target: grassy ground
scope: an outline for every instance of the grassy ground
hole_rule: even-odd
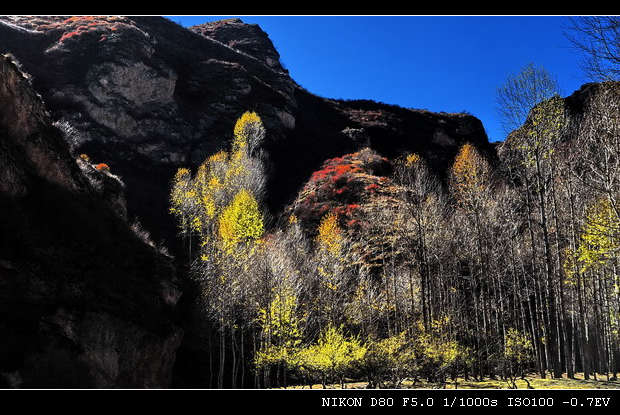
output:
[[[583,377],[583,373],[577,373],[574,379],[568,379],[565,375],[560,379],[552,379],[549,375],[545,380],[534,374],[526,376],[531,388],[536,389],[620,389],[620,380],[612,381],[607,381],[606,375],[597,375],[597,381],[592,378],[586,381]],[[451,381],[445,385],[445,389],[507,389],[511,387],[507,382],[500,379],[494,380],[488,379],[478,382],[472,380],[466,381],[461,378],[457,378],[457,384]],[[442,388],[442,385],[419,381],[414,386],[412,381],[404,381],[400,388],[416,388],[431,389]],[[345,387],[349,389],[365,389],[368,382],[346,382]],[[527,389],[528,385],[526,381],[520,379],[516,381],[518,389]],[[327,388],[334,389],[340,389],[341,385],[327,385]],[[322,389],[321,384],[314,384],[311,389]],[[298,389],[302,386],[292,386],[288,389]],[[303,388],[309,389],[307,384]]]

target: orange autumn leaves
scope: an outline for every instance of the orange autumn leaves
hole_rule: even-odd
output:
[[[332,212],[325,215],[322,219],[318,228],[318,233],[316,240],[319,246],[334,255],[339,255],[344,239],[343,230],[339,227],[337,214]]]
[[[473,145],[468,143],[462,146],[456,157],[450,173],[450,182],[458,202],[461,207],[467,210],[476,212],[480,210],[484,201],[484,192],[489,189],[491,174],[489,164]]]

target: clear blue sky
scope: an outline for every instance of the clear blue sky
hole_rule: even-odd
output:
[[[348,17],[242,16],[166,16],[179,23],[188,26],[229,17],[240,17],[245,23],[257,23],[268,34],[281,56],[281,60],[297,83],[315,94],[330,98],[371,99],[405,107],[450,112],[467,111],[481,119],[491,140],[503,140],[505,136],[497,116],[495,98],[496,90],[510,73],[514,73],[530,62],[543,66],[558,79],[563,96],[569,95],[587,81],[579,68],[580,57],[562,33],[570,23],[568,17],[504,16],[457,17],[443,16],[430,17],[418,16],[375,17],[371,16]]]

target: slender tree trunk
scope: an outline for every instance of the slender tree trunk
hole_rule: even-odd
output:
[[[220,358],[218,382],[218,388],[222,389],[224,387],[225,357],[225,331],[224,326],[222,320],[220,328]]]
[[[231,382],[231,386],[233,389],[237,387],[236,383],[237,377],[237,361],[235,341],[235,334],[234,323],[232,328],[231,326],[230,339],[232,359]]]
[[[241,344],[240,342],[241,348],[241,388],[245,388],[245,376],[246,368],[245,361],[246,363],[244,349],[245,351],[244,343],[245,339],[244,338],[244,330],[241,330]]]
[[[557,354],[557,345],[556,332],[557,328],[556,313],[556,302],[555,295],[551,253],[548,230],[546,209],[545,196],[545,188],[540,161],[540,157],[536,157],[537,179],[537,191],[539,198],[539,209],[542,233],[543,233],[544,260],[547,290],[548,317],[549,325],[547,332],[548,338],[546,344],[548,345],[554,377],[560,378],[562,374],[561,366]]]

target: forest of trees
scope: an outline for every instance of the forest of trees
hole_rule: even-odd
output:
[[[326,213],[313,235],[305,232],[294,215],[273,224],[264,211],[265,170],[260,144],[266,133],[258,114],[247,112],[236,122],[231,152],[218,152],[203,163],[193,177],[188,169],[179,169],[174,181],[170,199],[192,261],[191,272],[201,289],[201,309],[215,334],[205,352],[212,354],[213,387],[252,385],[263,388],[298,383],[343,383],[345,378],[368,380],[370,386],[398,386],[405,378],[443,382],[451,378],[502,378],[510,382],[534,370],[542,377],[575,376],[616,378],[620,360],[618,251],[620,247],[620,131],[617,83],[607,83],[590,103],[570,140],[561,140],[570,130],[561,99],[554,95],[535,107],[524,125],[512,133],[499,151],[503,162],[495,167],[471,144],[462,145],[446,180],[439,180],[417,153],[396,160],[393,178],[400,188],[398,209],[384,208],[371,213],[373,219],[360,232],[345,231],[336,213]],[[366,242],[380,237],[385,260],[379,271],[360,267],[351,245]]]
[[[352,230],[337,211],[326,211],[314,229],[307,229],[294,214],[272,219],[265,208],[266,158],[260,148],[266,132],[258,114],[246,111],[236,123],[231,149],[209,157],[194,173],[179,168],[171,188],[171,211],[177,218],[190,261],[191,276],[200,289],[200,313],[208,337],[203,350],[209,357],[210,387],[272,387],[296,384],[344,384],[348,380],[365,380],[369,387],[398,387],[405,379],[443,384],[458,377],[477,380],[501,379],[516,388],[516,380],[534,372],[543,378],[573,377],[582,372],[585,379],[616,379],[620,366],[620,146],[620,82],[602,82],[583,104],[582,112],[570,115],[554,81],[544,69],[529,65],[498,89],[498,101],[508,138],[498,146],[495,159],[468,142],[462,146],[445,176],[431,170],[420,154],[404,154],[392,162],[393,203],[361,205],[366,221]],[[372,245],[380,265],[367,266],[356,247]]]

